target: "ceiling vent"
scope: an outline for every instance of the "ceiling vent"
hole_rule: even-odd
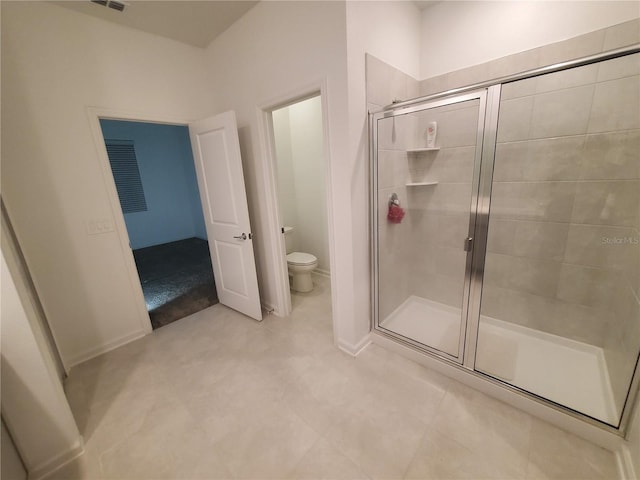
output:
[[[115,0],[89,0],[93,3],[113,9],[122,12],[125,8],[125,3]]]

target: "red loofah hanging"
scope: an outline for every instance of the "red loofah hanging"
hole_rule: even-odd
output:
[[[400,224],[405,214],[404,209],[400,206],[400,202],[396,194],[394,193],[389,200],[389,204],[387,218],[390,223]]]
[[[390,205],[388,211],[387,219],[391,223],[400,224],[405,214],[405,212],[403,208],[399,206],[395,205]]]

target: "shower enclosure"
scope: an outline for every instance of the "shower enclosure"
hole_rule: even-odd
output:
[[[608,429],[622,433],[639,382],[636,370],[640,348],[640,53],[637,47],[550,67],[474,87],[394,104],[370,116],[372,172],[372,245],[374,330],[384,335]],[[427,129],[436,127],[435,146],[427,143]]]

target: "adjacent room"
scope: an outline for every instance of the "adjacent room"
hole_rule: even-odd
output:
[[[327,192],[325,182],[327,162],[323,152],[324,144],[321,97],[315,96],[272,111],[273,130],[276,161],[278,207],[283,229],[290,291],[297,293],[291,300],[302,301],[306,297],[319,294],[320,290],[327,290],[330,283],[330,269],[328,223],[326,210],[327,200]],[[301,305],[292,303],[292,310]]]
[[[152,326],[155,329],[208,307],[218,302],[208,243],[188,130],[185,126],[170,125],[103,119],[100,122],[108,157],[141,285]]]

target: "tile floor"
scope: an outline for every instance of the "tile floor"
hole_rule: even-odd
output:
[[[354,359],[334,348],[332,341],[328,280],[320,279],[314,293],[293,296],[294,312],[289,318],[268,317],[260,324],[218,304],[158,330],[148,336],[73,369],[65,387],[86,443],[86,454],[51,477],[58,479],[445,479],[617,479],[613,454],[379,347],[371,346]]]

